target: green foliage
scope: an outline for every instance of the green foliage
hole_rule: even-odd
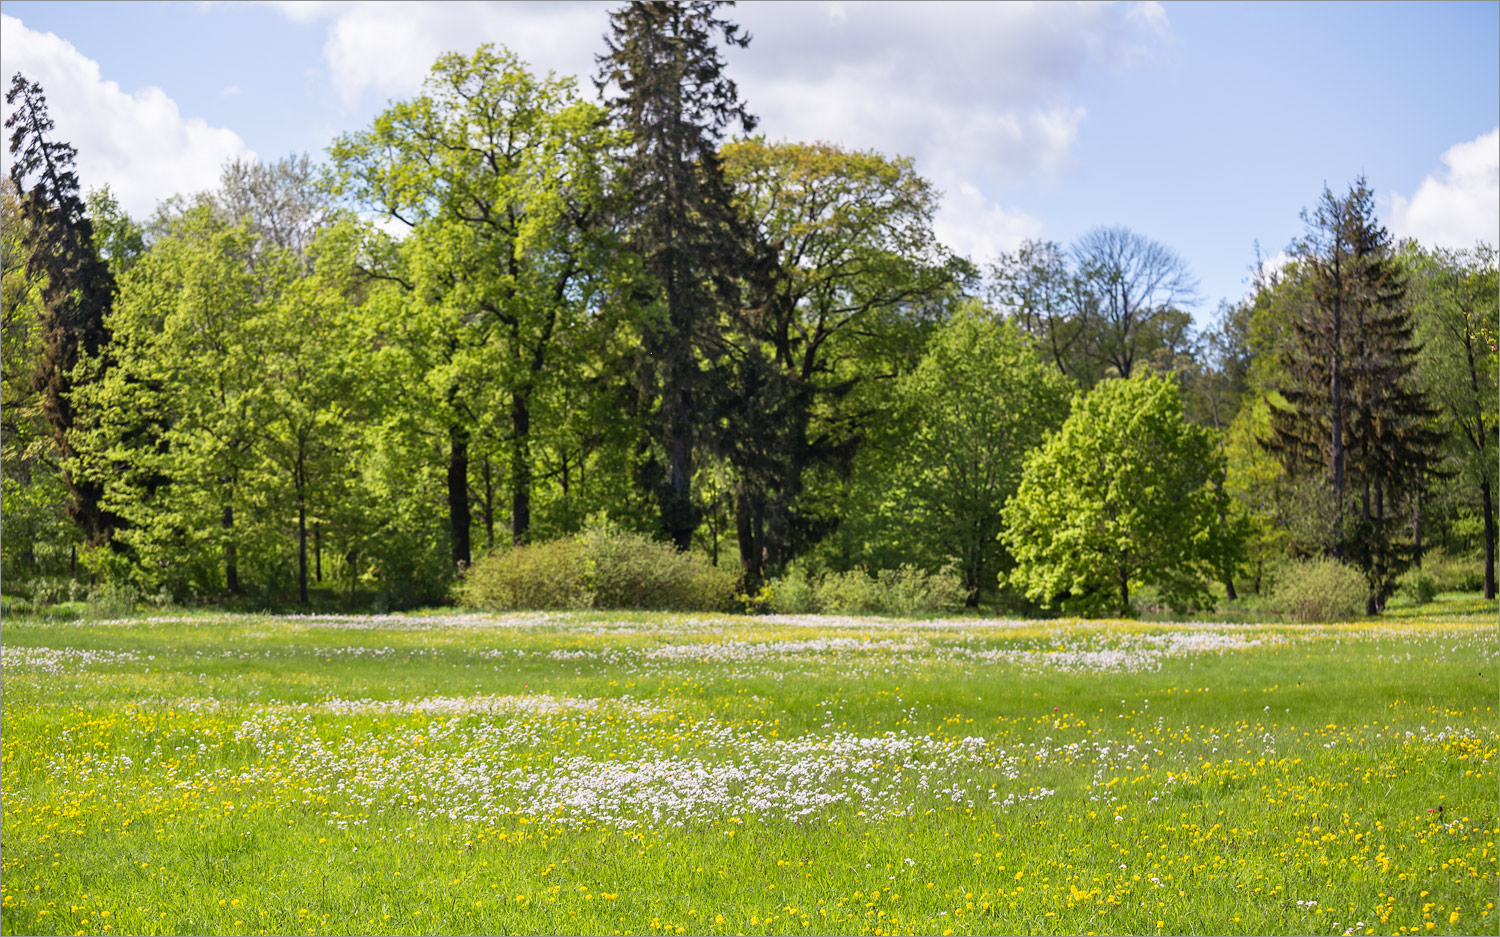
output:
[[[1485,584],[1484,561],[1479,557],[1451,553],[1439,548],[1427,552],[1423,558],[1422,571],[1429,575],[1437,592],[1480,592]]]
[[[847,471],[864,438],[866,399],[858,391],[889,370],[871,360],[881,352],[877,335],[892,338],[910,331],[903,319],[911,307],[944,300],[968,268],[939,243],[931,227],[939,195],[915,170],[911,160],[843,149],[831,144],[769,143],[758,137],[723,145],[724,173],[735,189],[735,203],[761,242],[778,248],[776,277],[764,287],[770,295],[735,317],[729,337],[736,349],[720,376],[721,420],[715,444],[737,470],[740,560],[748,582],[776,572],[823,537],[833,525],[825,500],[808,490],[827,477]]]
[[[1145,373],[1128,379],[1106,381],[1076,401],[1063,427],[1027,458],[1019,490],[1006,506],[1004,537],[1018,564],[1008,580],[1033,600],[1074,613],[1095,615],[1110,611],[1131,615],[1130,589],[1137,584],[1153,585],[1166,604],[1179,611],[1213,606],[1208,584],[1242,552],[1242,534],[1220,520],[1228,504],[1212,482],[1223,474],[1222,458],[1209,431],[1186,424],[1175,381]]]
[[[872,575],[860,568],[839,572],[828,572],[811,580],[800,567],[793,566],[785,576],[771,583],[770,608],[775,611],[787,614],[821,613],[838,615],[873,614],[900,616],[925,615],[955,610],[963,606],[967,592],[961,577],[951,567],[931,572],[909,564],[897,568],[878,570]]]
[[[534,75],[511,51],[485,44],[470,55],[448,54],[437,60],[418,97],[392,104],[364,131],[340,136],[331,147],[333,187],[364,207],[413,224],[412,232],[399,246],[373,234],[351,250],[360,268],[401,289],[400,299],[384,303],[371,329],[401,411],[390,418],[392,455],[407,462],[433,460],[431,437],[446,440],[436,458],[445,463],[451,557],[456,566],[470,561],[472,463],[491,471],[490,458],[504,466],[510,497],[510,539],[519,542],[531,534],[533,493],[541,463],[553,458],[576,472],[589,453],[571,420],[602,415],[596,403],[578,406],[578,382],[598,374],[597,347],[612,337],[620,306],[607,300],[614,276],[635,265],[600,222],[609,152],[620,142],[598,107],[580,99],[570,78]],[[494,527],[493,478],[484,478],[482,513],[487,535]]]
[[[920,365],[895,388],[899,413],[885,450],[881,474],[888,484],[881,504],[884,536],[896,542],[907,557],[932,565],[950,564],[962,574],[969,604],[976,604],[982,587],[992,586],[1006,556],[999,539],[1002,510],[1019,485],[1025,455],[1060,426],[1067,415],[1073,383],[1043,364],[1013,324],[996,322],[981,306],[965,306],[936,332]]]
[[[41,87],[17,72],[5,99],[13,109],[4,126],[12,130],[10,175],[24,223],[17,226],[27,282],[35,293],[36,365],[31,381],[40,414],[52,434],[57,466],[67,491],[66,512],[90,544],[104,544],[119,519],[103,506],[103,486],[99,479],[79,470],[76,434],[86,431],[91,414],[72,398],[99,379],[106,359],[101,355],[111,336],[105,323],[114,297],[115,279],[96,248],[74,168],[76,151],[70,144],[50,138],[54,128]]]
[[[737,584],[735,574],[727,569],[710,565],[706,558],[691,552],[676,550],[672,545],[653,540],[645,535],[608,526],[596,526],[584,531],[578,538],[583,547],[584,567],[582,589],[590,607],[600,609],[642,609],[696,611],[712,611],[726,608]]]
[[[503,549],[480,559],[463,575],[458,593],[460,601],[464,606],[494,610],[582,609],[590,607],[592,598],[585,593],[586,568],[584,545],[576,538],[566,538]]]
[[[1438,593],[1437,582],[1431,572],[1423,568],[1414,567],[1401,575],[1397,581],[1397,591],[1414,604],[1425,604],[1432,601]]]
[[[1294,621],[1311,622],[1347,620],[1361,616],[1365,610],[1369,588],[1362,571],[1329,558],[1286,561],[1276,572],[1272,600],[1273,608]]]
[[[464,577],[459,594],[464,605],[491,610],[590,609],[636,609],[688,611],[713,611],[726,609],[738,585],[733,572],[710,565],[706,559],[636,533],[609,526],[595,526],[574,537],[512,547],[482,558]]]
[[[653,313],[642,320],[637,379],[640,412],[654,447],[641,466],[644,486],[660,507],[662,527],[680,549],[688,549],[700,518],[691,491],[696,453],[713,419],[709,373],[699,361],[719,354],[724,317],[741,307],[741,284],[765,270],[763,262],[731,200],[732,194],[721,164],[719,142],[734,122],[750,133],[757,122],[738,98],[736,83],[727,77],[718,43],[743,49],[751,38],[708,3],[631,3],[611,12],[605,54],[599,57],[598,89],[618,92],[606,100],[611,119],[627,136],[616,167],[626,198],[616,204],[616,219],[650,277],[628,284],[628,304]]]
[[[1308,233],[1293,248],[1299,260],[1295,275],[1304,282],[1289,310],[1290,331],[1280,348],[1279,400],[1272,400],[1270,447],[1291,476],[1324,481],[1329,491],[1328,512],[1320,518],[1332,555],[1357,564],[1370,582],[1368,612],[1376,612],[1411,559],[1411,551],[1398,536],[1408,517],[1407,504],[1427,486],[1443,438],[1416,373],[1418,350],[1407,294],[1407,274],[1392,250],[1390,234],[1374,218],[1374,194],[1360,177],[1341,198],[1326,189],[1315,211],[1303,214]]]
[[[90,591],[87,598],[88,617],[101,618],[115,618],[125,616],[133,613],[142,600],[140,592],[127,583],[108,582],[99,585]]]
[[[1500,354],[1496,339],[1500,269],[1493,246],[1481,245],[1470,251],[1426,251],[1411,243],[1405,245],[1405,257],[1411,276],[1410,298],[1420,343],[1417,377],[1424,391],[1440,410],[1439,421],[1447,436],[1442,451],[1444,473],[1455,480],[1436,496],[1425,500],[1427,507],[1447,508],[1450,514],[1477,516],[1480,523],[1488,597],[1494,597],[1497,528],[1495,479],[1497,431],[1500,420]]]

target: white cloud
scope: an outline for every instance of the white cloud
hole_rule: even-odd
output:
[[[896,4],[851,2],[741,5],[727,13],[755,37],[748,50],[724,50],[729,72],[764,133],[773,140],[821,141],[913,157],[919,170],[948,192],[940,227],[960,250],[984,250],[1041,233],[1039,221],[1002,207],[997,192],[1066,170],[1087,113],[1071,95],[1090,71],[1127,69],[1158,55],[1170,38],[1165,11],[1157,2],[1085,4],[957,3]],[[276,3],[292,18],[327,22],[324,58],[332,83],[348,106],[371,94],[398,97],[415,93],[435,58],[444,51],[470,51],[483,42],[502,43],[538,69],[576,75],[588,97],[611,3],[389,3],[321,4],[315,12],[297,4]]]
[[[1500,240],[1500,127],[1470,141],[1454,145],[1441,156],[1444,168],[1427,176],[1411,199],[1398,194],[1392,197],[1391,230],[1397,237],[1414,238],[1426,246],[1457,248],[1471,247],[1481,240],[1495,246]]]
[[[116,82],[103,80],[98,65],[55,34],[33,31],[11,15],[0,15],[0,56],[5,62],[6,84],[17,70],[42,86],[57,138],[76,147],[78,177],[84,190],[109,184],[123,207],[138,218],[151,213],[159,200],[177,193],[198,191],[216,186],[223,164],[231,158],[255,158],[238,135],[228,129],[212,127],[199,118],[184,118],[175,102],[159,88],[149,87],[127,94]],[[10,160],[7,147],[2,160],[8,171]]]
[[[604,3],[486,3],[452,2],[401,3],[365,2],[308,4],[272,1],[273,5],[298,22],[329,20],[323,54],[331,81],[346,105],[352,105],[368,93],[401,97],[415,92],[439,55],[449,52],[469,53],[482,43],[491,42],[506,46],[538,70],[579,76],[581,84],[594,72],[594,54],[601,51],[609,7]]]
[[[940,241],[959,253],[980,261],[987,261],[1019,247],[1024,240],[1040,238],[1043,227],[1039,220],[1020,211],[1006,208],[991,201],[973,183],[950,181],[946,188],[943,203],[934,221],[934,229]]]

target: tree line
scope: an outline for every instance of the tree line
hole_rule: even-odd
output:
[[[87,575],[185,601],[307,602],[314,594],[379,595],[392,606],[438,603],[477,556],[610,521],[737,567],[748,595],[789,569],[952,568],[970,600],[1128,613],[1142,588],[1172,608],[1201,608],[1255,590],[1283,557],[1332,556],[1364,574],[1373,613],[1429,548],[1483,553],[1485,594],[1495,595],[1496,265],[1492,247],[1453,252],[1394,242],[1376,218],[1367,184],[1322,193],[1282,269],[1258,269],[1252,294],[1195,330],[1198,284],[1175,251],[1125,227],[1099,227],[1068,247],[1033,241],[985,266],[951,252],[932,232],[939,194],[908,159],[827,144],[766,141],[728,74],[723,52],[751,41],[714,3],[629,4],[612,13],[592,96],[494,46],[439,58],[420,92],[332,142],[326,162],[231,163],[216,190],[167,199],[148,220],[128,217],[105,187],[82,198],[71,146],[55,139],[41,88],[17,74],[10,91],[13,167],[3,193],[3,576],[6,584]]]

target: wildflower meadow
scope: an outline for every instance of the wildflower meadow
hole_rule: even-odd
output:
[[[0,915],[4,933],[711,933],[1274,933],[1327,934],[1496,933],[1497,639],[1494,603],[1451,601],[1374,621],[1317,625],[617,614],[298,616],[187,613],[66,623],[8,615],[3,627],[3,876]]]

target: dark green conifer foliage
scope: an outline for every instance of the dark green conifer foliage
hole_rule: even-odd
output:
[[[47,138],[54,128],[41,87],[17,72],[5,99],[15,109],[4,125],[11,130],[10,150],[15,158],[10,173],[21,198],[21,209],[27,224],[25,250],[27,273],[39,284],[43,351],[32,385],[42,398],[42,410],[65,464],[64,475],[72,498],[67,511],[91,545],[104,543],[119,520],[102,505],[103,482],[77,470],[74,434],[82,419],[74,403],[74,391],[82,379],[96,380],[103,369],[110,332],[104,322],[115,293],[114,277],[96,249],[74,166],[77,151],[69,144]]]
[[[1284,382],[1278,389],[1288,406],[1273,408],[1271,448],[1294,475],[1324,471],[1329,489],[1328,546],[1334,557],[1360,566],[1370,583],[1369,613],[1379,609],[1410,560],[1410,549],[1398,543],[1397,533],[1406,516],[1403,505],[1429,481],[1441,437],[1433,428],[1435,415],[1413,378],[1419,347],[1413,338],[1413,320],[1405,302],[1406,277],[1392,250],[1390,234],[1374,218],[1373,193],[1361,176],[1342,199],[1325,190],[1316,211],[1304,216],[1309,232],[1294,248],[1303,275],[1309,278],[1309,302],[1301,307],[1283,354]]]
[[[658,451],[645,460],[645,473],[660,507],[663,527],[680,549],[688,549],[699,518],[691,493],[695,451],[704,444],[708,432],[706,374],[701,363],[718,357],[724,311],[738,307],[741,278],[751,264],[721,165],[717,147],[727,129],[736,122],[748,133],[757,123],[739,100],[735,83],[724,74],[718,43],[744,48],[751,38],[716,12],[722,3],[698,1],[664,3],[633,2],[611,14],[611,33],[605,37],[608,53],[598,57],[600,93],[615,92],[606,102],[616,125],[629,132],[631,141],[621,170],[620,189],[630,194],[619,219],[631,246],[641,257],[655,284],[631,299],[660,309],[644,329],[639,374],[644,406]]]

